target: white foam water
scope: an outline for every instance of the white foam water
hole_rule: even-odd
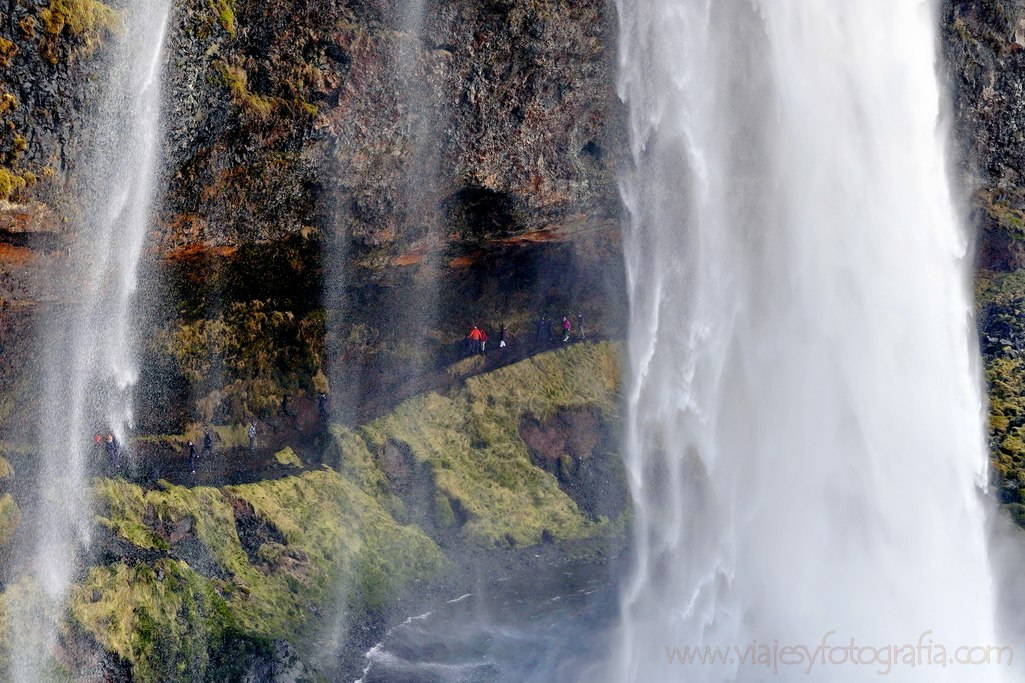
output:
[[[1008,663],[962,664],[955,648],[996,645],[996,596],[986,544],[986,458],[983,437],[983,405],[968,280],[969,239],[959,224],[948,184],[937,61],[936,9],[931,2],[909,0],[620,0],[620,94],[628,106],[632,164],[620,182],[629,217],[624,236],[631,308],[627,434],[628,476],[635,503],[635,565],[623,588],[621,634],[611,670],[612,680],[765,681],[863,681],[889,667],[876,660],[900,653],[887,674],[893,681],[1005,681]],[[727,647],[723,661],[680,664],[672,648]],[[843,658],[851,639],[868,650]]]
[[[44,388],[38,431],[41,464],[38,480],[39,507],[33,518],[34,548],[28,548],[32,588],[12,611],[12,630],[16,646],[9,677],[18,681],[43,681],[48,651],[41,643],[54,638],[59,607],[70,585],[81,550],[88,545],[92,519],[88,482],[90,461],[106,457],[93,445],[93,431],[111,432],[124,445],[132,422],[132,388],[138,377],[133,305],[143,244],[150,225],[150,213],[159,159],[162,57],[169,7],[167,0],[128,3],[122,10],[125,28],[104,63],[108,72],[89,122],[92,142],[84,159],[76,160],[72,170],[83,192],[66,272],[61,273],[64,303],[53,305],[43,326]]]

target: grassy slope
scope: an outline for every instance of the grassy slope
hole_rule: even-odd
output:
[[[985,274],[977,281],[977,294],[983,331],[985,370],[989,391],[989,445],[995,480],[1001,491],[1000,498],[1019,524],[1025,524],[1025,361],[1016,347],[1025,339],[1025,270],[1008,274]],[[998,334],[996,343],[986,341],[987,329]]]
[[[555,539],[582,538],[606,531],[606,524],[591,522],[559,487],[556,478],[533,465],[519,433],[520,422],[528,413],[544,421],[563,409],[591,406],[601,410],[610,422],[616,419],[619,376],[615,345],[606,344],[580,345],[533,357],[504,369],[469,379],[463,390],[448,398],[432,393],[404,402],[397,410],[359,430],[368,451],[379,451],[389,439],[406,445],[420,463],[428,463],[434,475],[438,494],[465,511],[468,519],[461,532],[466,539],[481,545],[527,545],[539,542],[545,529]]]
[[[623,521],[589,520],[559,488],[556,478],[532,465],[517,428],[527,413],[543,420],[568,407],[595,407],[611,422],[616,416],[619,375],[615,344],[578,344],[467,380],[464,387],[448,396],[432,393],[404,402],[392,413],[356,430],[332,428],[339,471],[326,467],[289,477],[240,486],[187,488],[167,485],[148,491],[123,480],[97,479],[95,485],[100,533],[134,558],[91,567],[72,591],[66,633],[82,633],[130,664],[136,681],[161,681],[230,678],[246,653],[268,649],[275,638],[298,642],[311,632],[318,606],[337,600],[339,586],[347,586],[347,608],[364,614],[379,611],[402,590],[442,572],[448,562],[439,545],[414,523],[420,521],[393,492],[377,459],[387,441],[400,442],[434,475],[435,521],[423,527],[437,534],[439,517],[453,531],[458,523],[453,508],[466,512],[456,539],[478,545],[529,545],[540,541],[544,530],[554,539],[580,539],[616,533]],[[253,541],[252,520],[269,530]]]

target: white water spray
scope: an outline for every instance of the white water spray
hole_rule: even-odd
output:
[[[957,222],[948,187],[936,70],[936,8],[916,0],[621,0],[621,95],[629,107],[633,168],[621,181],[622,193],[631,218],[624,237],[631,299],[628,473],[636,505],[636,565],[623,590],[623,628],[613,679],[713,681],[867,680],[883,667],[833,661],[813,669],[782,664],[775,670],[739,660],[750,645],[793,646],[919,644],[950,648],[996,644],[994,586],[985,543],[985,450],[965,235]],[[909,666],[906,662],[892,666],[893,681],[1003,681],[1007,666]],[[726,664],[670,664],[666,648],[707,645],[735,648]]]
[[[35,516],[33,559],[29,567],[45,606],[42,611],[51,611],[64,597],[73,578],[79,553],[88,545],[92,517],[88,484],[89,472],[108,466],[104,450],[93,447],[93,431],[110,432],[124,445],[132,422],[132,388],[138,377],[133,307],[139,261],[149,225],[159,155],[162,54],[169,9],[167,0],[132,2],[122,12],[126,29],[105,64],[109,75],[89,125],[96,131],[86,158],[77,164],[75,172],[84,190],[67,272],[62,274],[65,304],[54,306],[43,328],[46,372],[38,441],[40,449],[39,508]],[[15,640],[25,640],[13,662],[12,679],[39,681],[47,652],[38,652],[38,637],[52,638],[54,624],[41,627],[51,634],[37,633],[38,624],[21,623],[16,609],[13,624]],[[30,619],[38,620],[40,605],[32,605]]]

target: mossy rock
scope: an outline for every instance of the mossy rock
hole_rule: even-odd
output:
[[[14,470],[8,459],[4,457],[0,457],[0,481],[6,481],[14,477]]]
[[[10,542],[21,521],[21,512],[15,501],[10,493],[5,493],[0,499],[0,547],[5,546]]]
[[[162,555],[156,561],[93,568],[74,592],[71,612],[76,624],[92,638],[130,664],[135,680],[151,681],[207,679],[224,664],[203,653],[218,652],[219,643],[230,641],[233,648],[253,648],[277,639],[300,642],[310,626],[310,606],[336,601],[337,585],[348,586],[344,602],[361,613],[380,610],[404,588],[439,573],[446,561],[439,548],[416,527],[402,526],[374,500],[339,473],[324,468],[292,477],[220,489],[207,487],[188,488],[164,484],[150,492],[122,480],[99,479],[95,492],[103,510],[98,522],[123,543]],[[199,542],[217,566],[203,574],[184,560],[186,550]],[[273,531],[263,540],[240,539],[242,515],[256,518]]]
[[[590,519],[560,487],[557,477],[532,463],[518,427],[526,414],[547,418],[565,409],[582,408],[597,410],[611,422],[617,417],[619,394],[618,346],[605,342],[593,344],[579,344],[537,356],[466,381],[464,388],[445,396],[434,392],[402,402],[393,412],[355,431],[334,429],[342,470],[368,491],[378,491],[381,498],[399,494],[383,471],[381,460],[389,444],[400,444],[420,464],[429,466],[435,488],[433,516],[436,523],[450,524],[450,518],[436,502],[443,496],[451,509],[457,507],[461,525],[460,533],[472,543],[487,546],[525,546],[540,543],[546,529],[554,540],[587,538],[617,532],[617,524]]]
[[[274,458],[279,464],[298,468],[303,468],[303,463],[291,447],[287,447],[278,451],[274,454]]]

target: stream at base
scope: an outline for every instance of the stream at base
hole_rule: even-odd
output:
[[[362,683],[474,683],[552,682],[580,680],[583,672],[604,658],[618,610],[617,586],[607,567],[588,564],[554,566],[534,573],[502,577],[457,594],[403,620],[386,632],[384,638],[366,653]]]

